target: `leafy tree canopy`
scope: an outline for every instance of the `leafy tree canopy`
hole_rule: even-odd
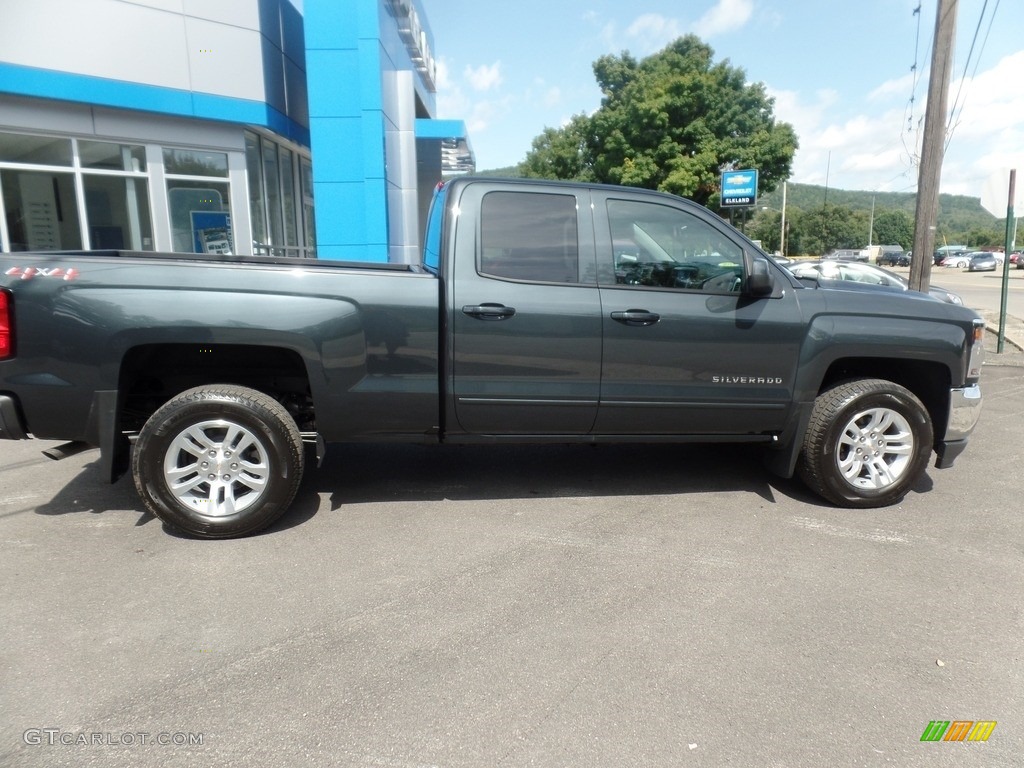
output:
[[[759,192],[771,191],[788,176],[798,142],[791,125],[774,120],[772,100],[761,83],[747,84],[745,72],[725,61],[715,64],[712,49],[692,35],[677,39],[661,51],[637,62],[627,51],[620,56],[606,55],[594,62],[594,73],[604,95],[599,109],[592,116],[578,115],[563,129],[548,129],[536,139],[520,169],[524,176],[592,181],[650,188],[682,195],[705,205],[718,203],[721,171],[753,167],[759,171]]]

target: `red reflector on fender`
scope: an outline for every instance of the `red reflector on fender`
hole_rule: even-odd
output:
[[[0,359],[10,357],[12,353],[11,323],[10,310],[10,301],[7,292],[0,290]]]

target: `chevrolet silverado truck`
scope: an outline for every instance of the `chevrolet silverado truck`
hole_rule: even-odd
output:
[[[465,177],[438,187],[428,216],[421,264],[407,265],[123,252],[10,253],[0,256],[0,438],[69,441],[47,451],[55,459],[86,447],[100,448],[99,472],[110,483],[130,470],[144,507],[175,529],[206,539],[239,536],[260,530],[284,514],[297,492],[306,462],[338,442],[499,443],[607,443],[672,442],[752,443],[763,446],[768,469],[785,478],[798,473],[810,488],[832,504],[854,508],[893,505],[920,480],[934,451],[938,468],[949,467],[964,448],[980,413],[983,322],[975,312],[919,294],[849,291],[795,278],[719,217],[690,201],[650,191],[594,185]]]

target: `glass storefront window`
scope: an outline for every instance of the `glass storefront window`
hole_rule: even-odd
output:
[[[196,176],[228,177],[228,160],[227,153],[163,148],[163,155],[166,174]]]
[[[81,249],[82,245],[73,174],[3,169],[0,173],[0,195],[2,199],[11,251]]]
[[[78,140],[79,163],[82,168],[142,172],[146,171],[145,154],[144,147],[136,145],[129,145],[105,142]]]
[[[6,162],[41,165],[72,166],[71,139],[4,133],[0,133],[0,162]]]
[[[289,150],[282,147],[280,151],[280,168],[284,233],[285,238],[284,242],[285,246],[295,247],[299,246],[296,222],[296,212],[294,178],[292,162],[293,153]],[[288,255],[294,255],[295,251],[291,251]]]
[[[168,179],[167,184],[172,234],[172,250],[176,252],[230,254],[236,253],[229,204],[230,199],[229,184],[225,182],[176,180]]]
[[[266,137],[247,132],[245,136],[250,208],[253,236],[253,246],[255,254],[294,257],[315,256],[313,245],[315,238],[308,228],[312,223],[312,194],[310,174],[311,166],[308,159]],[[297,187],[297,182],[308,187]]]
[[[315,224],[315,213],[311,164],[310,159],[302,158],[300,165],[300,179],[301,185],[305,244],[308,256],[315,256],[316,241]]]
[[[91,248],[97,250],[166,250],[189,253],[249,253],[250,243],[235,244],[231,212],[229,152],[167,147],[100,139],[45,136],[0,132],[0,223],[0,248],[14,251]],[[250,130],[244,136],[253,254],[315,257],[315,219],[310,158],[293,148]],[[167,211],[153,211],[150,184],[154,163],[147,162],[147,153],[150,160],[163,155]],[[171,242],[158,241],[161,220],[170,221]]]
[[[83,176],[88,231],[91,248],[96,250],[111,249],[154,250],[147,183],[146,179],[106,175],[87,175]]]
[[[270,241],[272,245],[279,247],[284,244],[282,222],[282,205],[281,201],[279,168],[277,154],[277,146],[271,142],[263,141],[263,164],[270,229]]]
[[[246,160],[249,196],[249,203],[253,240],[254,254],[263,255],[267,253],[267,235],[265,199],[263,190],[260,139],[255,135],[247,132],[245,136],[246,148]]]

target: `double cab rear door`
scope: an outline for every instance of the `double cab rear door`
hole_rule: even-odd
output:
[[[453,185],[448,194],[448,243],[455,249],[448,263],[448,434],[522,436],[756,436],[780,432],[788,416],[803,325],[793,289],[778,274],[772,297],[752,298],[741,293],[745,278],[744,240],[705,208],[672,197],[616,188],[480,181]]]

